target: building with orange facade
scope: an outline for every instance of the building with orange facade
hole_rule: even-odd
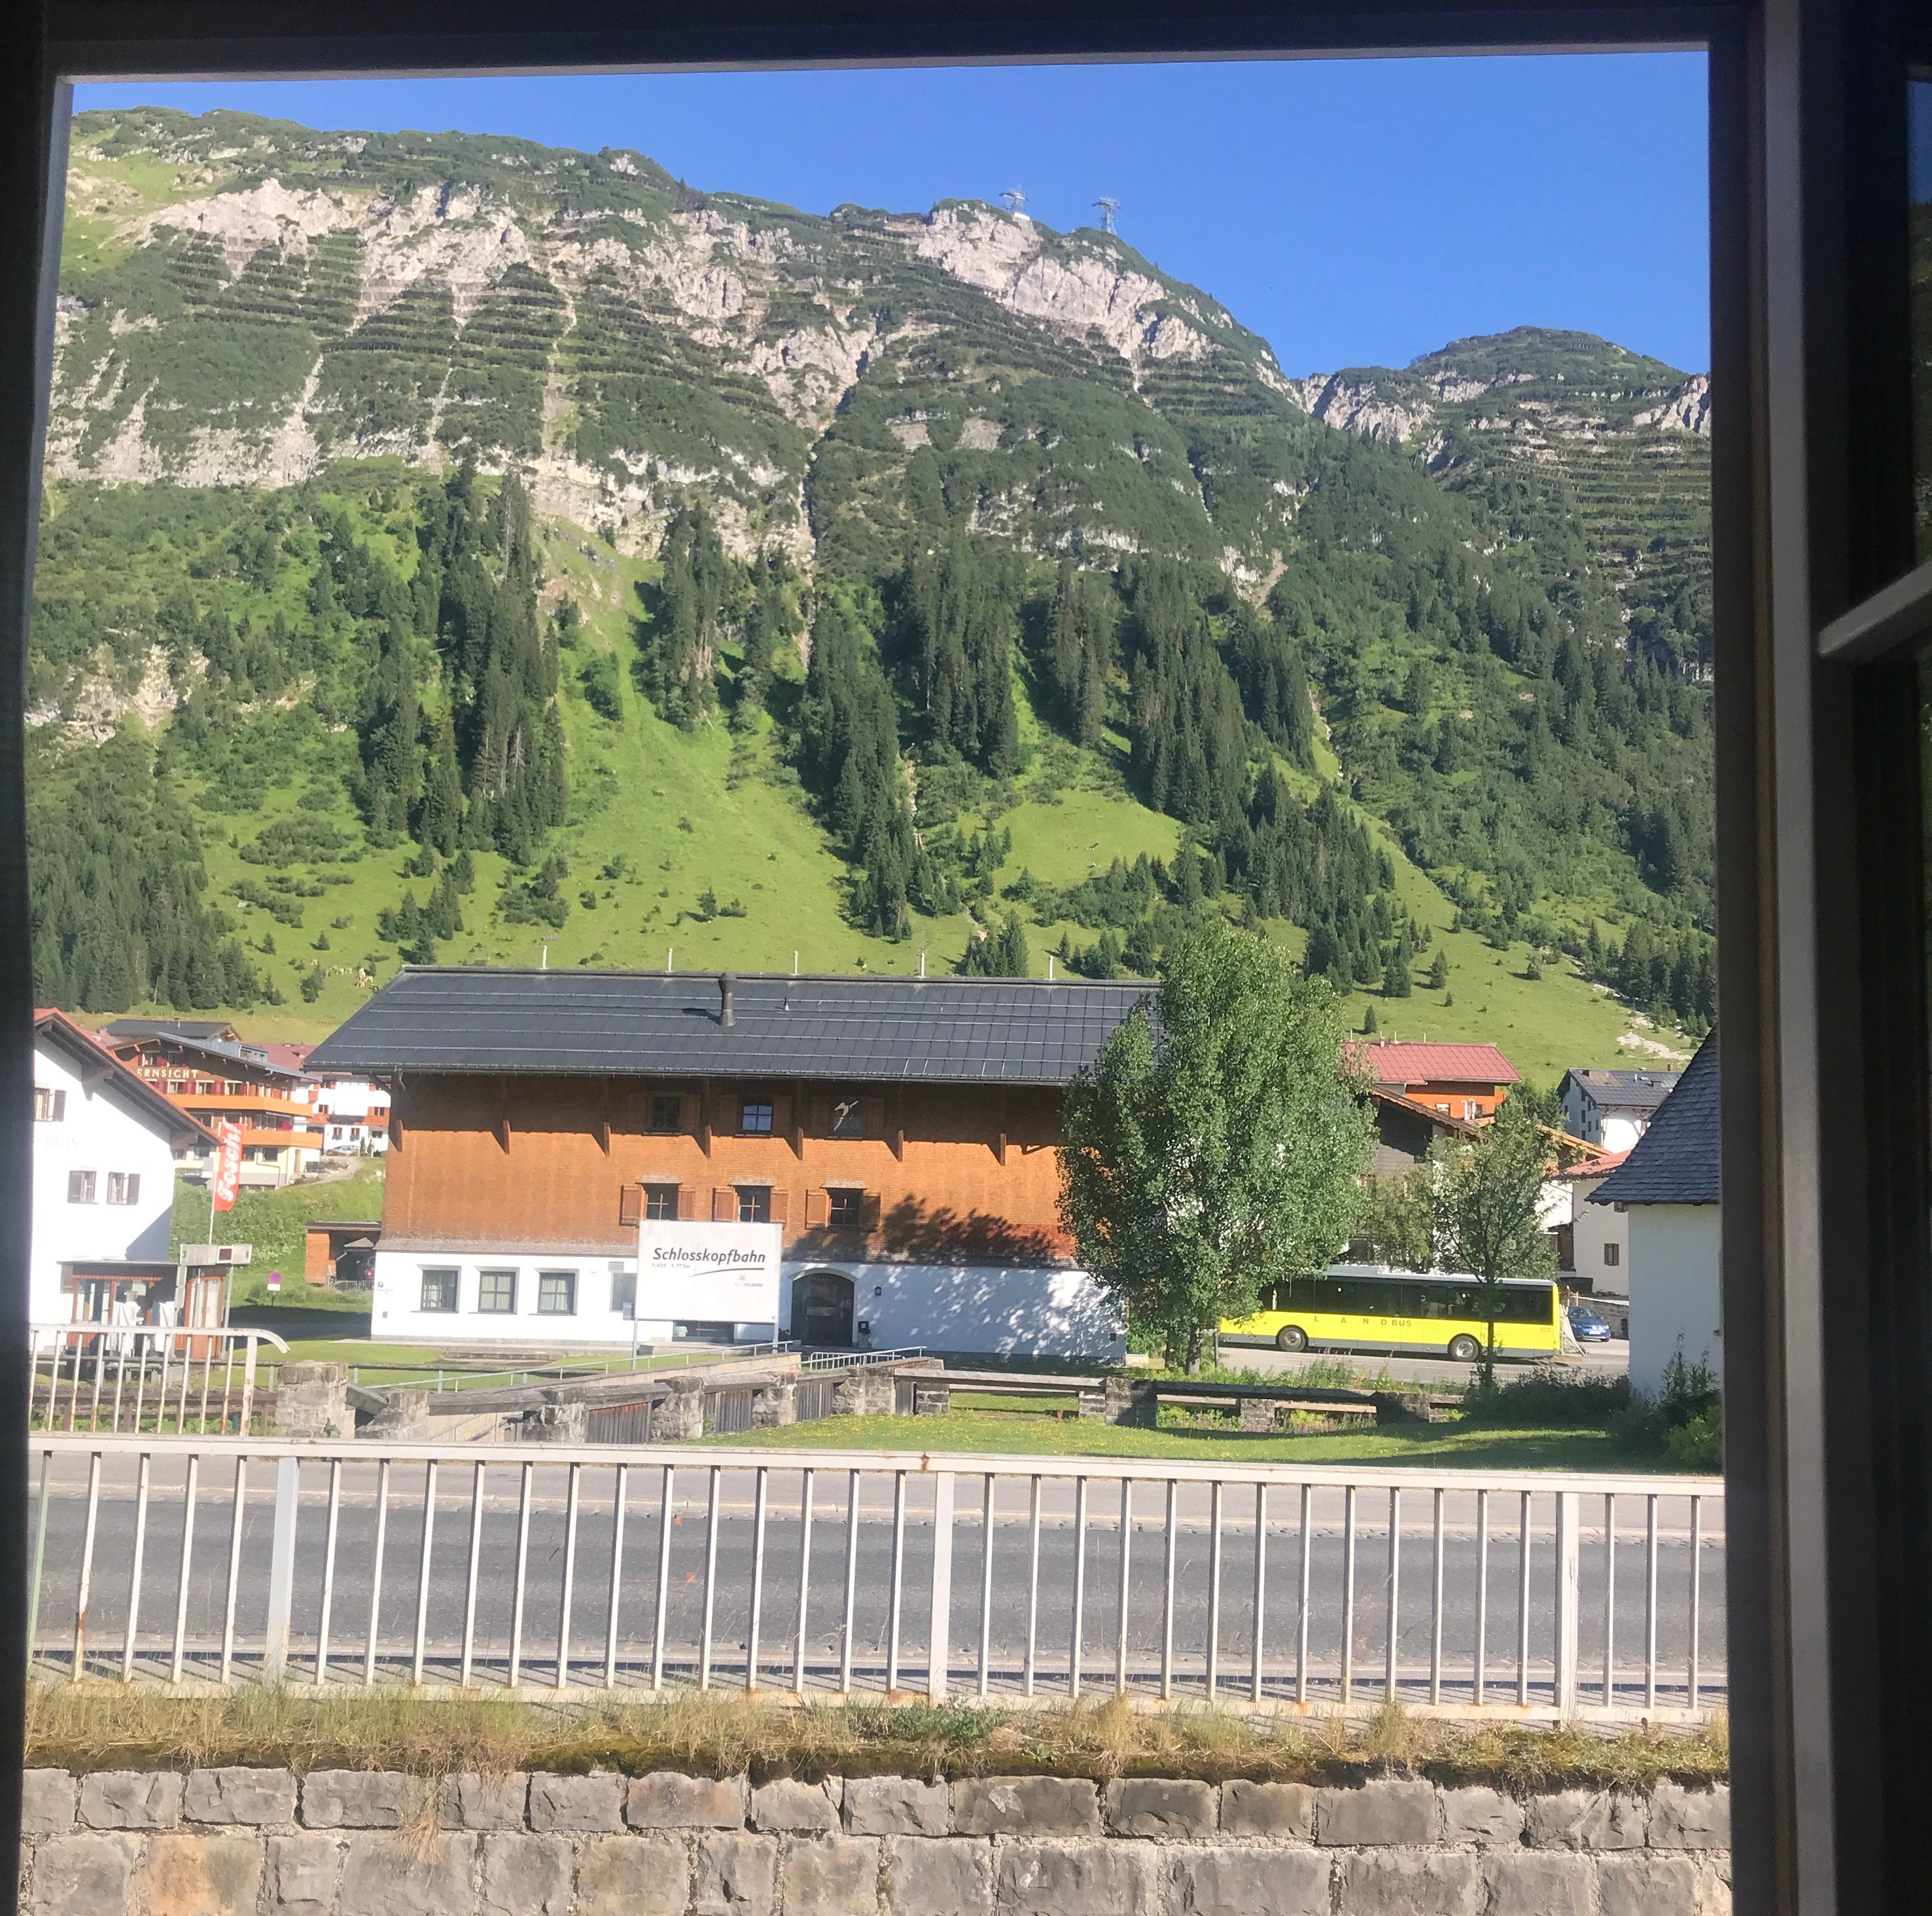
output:
[[[242,1127],[243,1187],[258,1188],[281,1186],[308,1173],[326,1147],[326,1132],[314,1083],[303,1071],[274,1062],[264,1047],[242,1041],[233,1026],[220,1022],[122,1019],[110,1023],[99,1035],[100,1042],[148,1084],[213,1134],[224,1122]],[[176,1170],[190,1181],[206,1183],[212,1175],[216,1146],[191,1142],[177,1155]]]
[[[714,975],[424,968],[406,969],[308,1059],[309,1068],[386,1083],[392,1095],[382,1232],[374,1257],[374,1332],[380,1337],[524,1345],[794,1336],[817,1344],[1112,1357],[1124,1347],[1120,1311],[1077,1262],[1057,1215],[1063,1088],[1151,987],[1077,981]],[[721,1242],[741,1226],[770,1227],[781,1265],[768,1317],[717,1319],[694,1283],[685,1305],[640,1302],[640,1237]]]
[[[1494,1116],[1511,1086],[1521,1082],[1520,1075],[1497,1047],[1489,1044],[1364,1040],[1353,1047],[1356,1062],[1366,1069],[1373,1086],[1462,1122],[1480,1124]]]

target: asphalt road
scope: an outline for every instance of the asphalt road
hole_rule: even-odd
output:
[[[1022,1684],[1030,1611],[1041,1687],[1064,1687],[1074,1630],[1076,1488],[1065,1479],[1042,1478],[1037,1584],[1032,1580],[1030,1487],[1025,1479],[1000,1480],[994,1519],[990,1661],[996,1693]],[[548,1466],[535,1473],[522,1601],[521,1680],[555,1683],[568,1529],[566,1470]],[[358,1463],[344,1470],[331,1599],[330,1677],[359,1681],[368,1638],[376,1536],[376,1467]],[[609,1615],[615,1472],[596,1465],[581,1473],[570,1610],[571,1681],[602,1684]],[[391,1473],[376,1632],[379,1677],[408,1677],[422,1584],[423,1469],[398,1464]],[[426,1674],[453,1677],[460,1658],[473,1478],[467,1463],[441,1469],[423,1614]],[[488,1470],[473,1626],[480,1677],[503,1680],[517,1611],[518,1467],[499,1464]],[[647,1683],[656,1594],[663,1470],[656,1459],[631,1467],[619,1596],[619,1681]],[[1349,1561],[1343,1492],[1324,1488],[1312,1494],[1306,1665],[1312,1698],[1339,1697]],[[96,1524],[87,1626],[90,1668],[118,1671],[126,1623],[135,1519],[132,1466],[108,1458]],[[883,1473],[862,1479],[851,1636],[856,1682],[880,1687],[890,1659],[893,1480]],[[713,1680],[743,1684],[755,1533],[752,1464],[722,1479],[712,1626]],[[212,1673],[218,1659],[230,1559],[233,1472],[224,1459],[199,1486],[184,1621],[189,1670]],[[1288,1479],[1270,1490],[1262,1603],[1265,1682],[1270,1693],[1292,1693],[1299,1650],[1302,1572],[1300,1488]],[[759,1668],[766,1686],[790,1682],[796,1641],[800,1544],[798,1473],[769,1470]],[[166,1457],[154,1467],[146,1536],[136,1665],[166,1675],[179,1587],[184,1464]],[[1090,1484],[1080,1644],[1084,1686],[1111,1689],[1120,1648],[1120,1489]],[[812,1686],[837,1683],[847,1563],[846,1473],[822,1470],[817,1474],[806,1641]],[[667,1593],[666,1655],[674,1674],[688,1674],[703,1635],[709,1473],[690,1466],[676,1473]],[[1177,1493],[1172,1638],[1177,1687],[1197,1694],[1204,1686],[1213,1536],[1208,1487],[1184,1485]],[[86,1461],[63,1458],[48,1515],[38,1637],[45,1665],[69,1662],[86,1526]],[[1385,1678],[1390,1577],[1387,1493],[1358,1495],[1350,1656],[1356,1698],[1378,1696]],[[1134,1687],[1158,1685],[1162,1633],[1165,1485],[1136,1484],[1127,1584],[1126,1664]],[[1428,1490],[1404,1493],[1396,1605],[1400,1686],[1410,1698],[1426,1695],[1432,1635],[1433,1506]],[[1445,1494],[1442,1637],[1444,1694],[1466,1701],[1477,1631],[1478,1501],[1472,1491]],[[1489,1498],[1486,1643],[1490,1699],[1516,1695],[1522,1579],[1519,1496],[1497,1491]],[[1254,1493],[1231,1485],[1222,1506],[1219,1664],[1221,1681],[1245,1694],[1252,1672],[1255,1556]],[[1688,1497],[1658,1500],[1656,1637],[1661,1703],[1684,1701],[1691,1566]],[[901,1683],[923,1688],[933,1557],[932,1479],[909,1475],[901,1574]],[[955,1681],[972,1683],[980,1653],[983,1478],[958,1477],[950,1634]],[[1615,1602],[1619,1700],[1642,1701],[1647,1608],[1644,1499],[1621,1500]],[[238,1663],[254,1667],[265,1632],[273,1508],[273,1466],[251,1467],[236,1581]],[[291,1670],[298,1681],[313,1675],[324,1585],[326,1470],[307,1469],[297,1529]],[[1528,1611],[1531,1695],[1547,1698],[1554,1611],[1553,1499],[1538,1496],[1532,1513]],[[1606,1569],[1600,1498],[1587,1497],[1582,1514],[1580,1626],[1585,1701],[1597,1701],[1601,1681]],[[1724,1644],[1722,1509],[1702,1511],[1698,1652],[1706,1696],[1722,1685]]]
[[[1228,1366],[1292,1376],[1306,1368],[1312,1361],[1344,1362],[1366,1375],[1385,1370],[1392,1377],[1421,1383],[1468,1383],[1478,1367],[1437,1358],[1387,1356],[1372,1353],[1287,1353],[1267,1345],[1251,1346],[1223,1344],[1222,1362]],[[1582,1348],[1581,1371],[1586,1376],[1616,1377],[1628,1374],[1628,1341],[1615,1339]],[[1498,1377],[1505,1382],[1526,1367],[1499,1365]]]

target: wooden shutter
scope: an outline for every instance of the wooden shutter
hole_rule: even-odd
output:
[[[880,1229],[881,1218],[881,1197],[879,1193],[867,1191],[862,1194],[860,1209],[861,1229],[868,1233],[875,1233]]]
[[[886,1135],[886,1101],[882,1096],[866,1096],[862,1101],[865,1136],[869,1139],[883,1139]]]
[[[775,1186],[771,1191],[770,1201],[770,1221],[781,1226],[789,1224],[789,1191]]]
[[[830,1209],[829,1193],[823,1188],[812,1188],[806,1191],[805,1203],[805,1226],[808,1230],[824,1228],[828,1224]]]
[[[678,1188],[676,1216],[680,1221],[696,1221],[698,1215],[698,1192],[695,1188],[681,1186]]]
[[[738,1195],[735,1188],[714,1188],[712,1200],[712,1221],[736,1221],[738,1216]]]
[[[812,1131],[815,1136],[824,1137],[830,1134],[832,1122],[832,1101],[828,1095],[818,1095],[810,1098],[808,1124]]]
[[[643,1214],[643,1190],[640,1185],[627,1185],[620,1189],[620,1224],[622,1226],[634,1226],[640,1222]]]

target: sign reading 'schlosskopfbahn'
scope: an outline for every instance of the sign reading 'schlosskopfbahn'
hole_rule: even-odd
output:
[[[635,1317],[640,1324],[697,1321],[776,1326],[778,1321],[782,1227],[776,1224],[646,1220],[640,1224]]]

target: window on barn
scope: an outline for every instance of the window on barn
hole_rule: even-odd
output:
[[[829,1205],[828,1223],[830,1228],[839,1230],[856,1230],[862,1228],[864,1193],[860,1188],[833,1188],[828,1191]]]
[[[681,1098],[676,1094],[655,1094],[651,1097],[650,1127],[652,1134],[659,1135],[676,1134],[681,1128]]]
[[[92,1170],[70,1170],[68,1175],[68,1202],[70,1203],[92,1203],[96,1201],[96,1173]]]
[[[766,1224],[772,1221],[772,1188],[770,1185],[748,1185],[737,1187],[739,1222]]]
[[[770,1134],[773,1127],[773,1107],[770,1102],[747,1100],[741,1103],[740,1133],[746,1134]]]
[[[458,1308],[459,1272],[455,1268],[424,1268],[422,1273],[421,1310],[426,1313],[454,1313]]]
[[[478,1313],[496,1314],[514,1314],[516,1307],[517,1270],[514,1268],[480,1270],[478,1304]]]
[[[541,1314],[574,1315],[576,1273],[573,1271],[548,1271],[540,1272],[537,1311]]]
[[[656,1183],[644,1186],[645,1216],[650,1221],[674,1221],[678,1217],[680,1186],[674,1183]]]

